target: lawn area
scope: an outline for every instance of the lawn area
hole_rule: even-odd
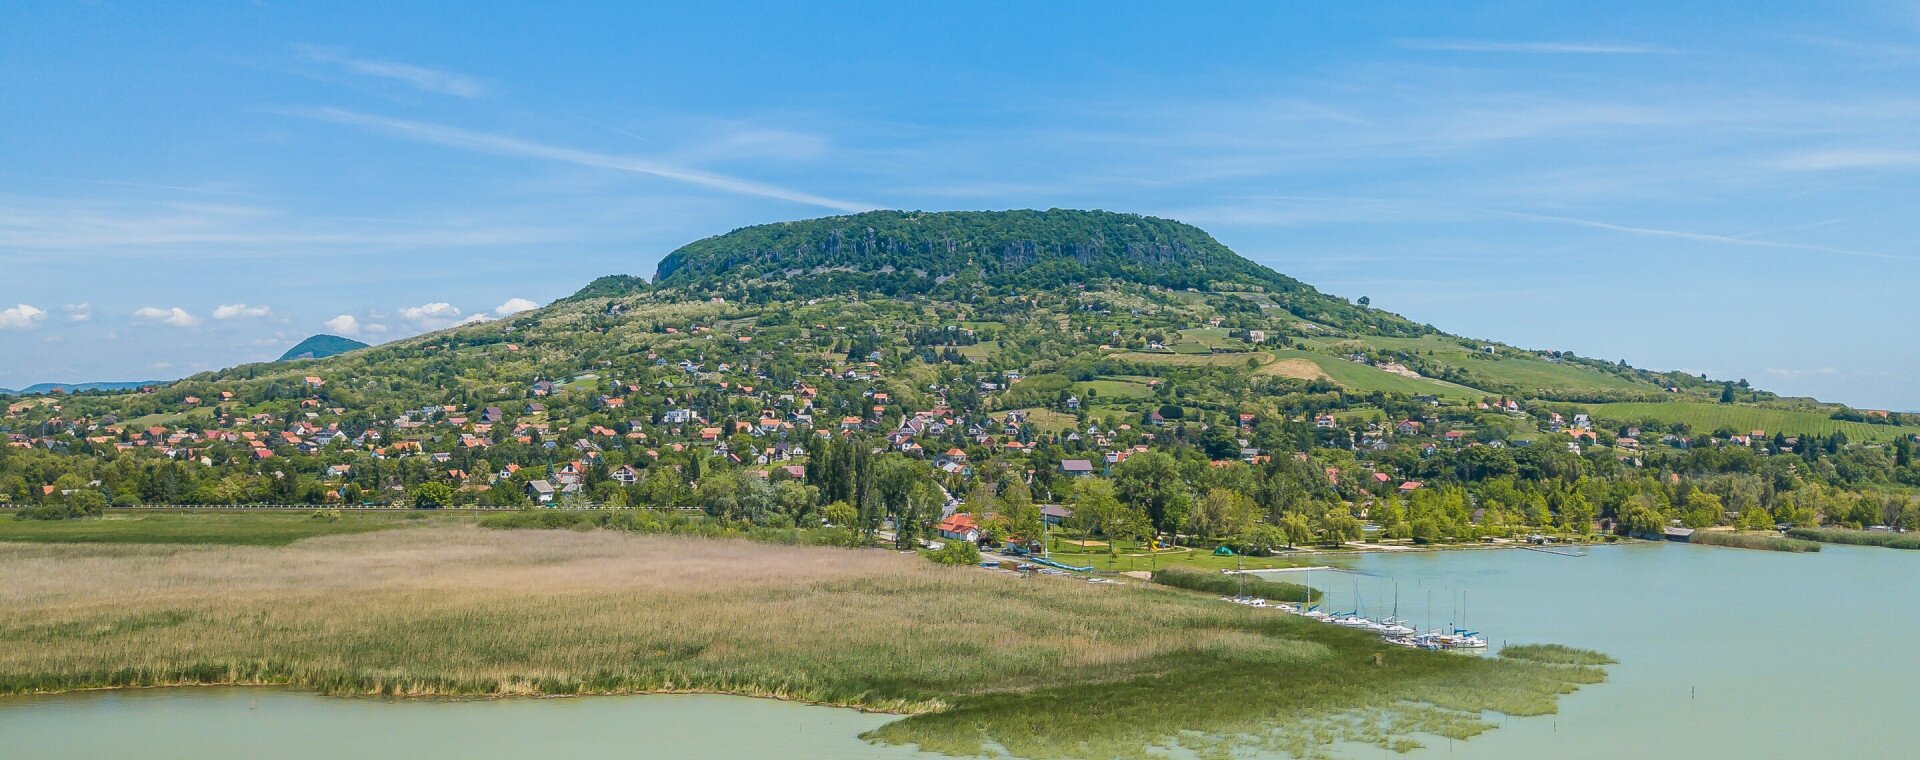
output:
[[[1100,379],[1076,383],[1075,390],[1084,399],[1089,396],[1088,390],[1094,391],[1093,397],[1100,399],[1124,399],[1148,396],[1152,391],[1144,383],[1111,379]]]
[[[368,532],[421,524],[419,519],[408,519],[413,513],[343,511],[340,521],[318,520],[303,512],[271,512],[113,513],[97,518],[46,521],[13,519],[11,515],[0,516],[0,542],[146,544],[217,544],[259,546],[283,546],[302,539],[318,536]],[[439,516],[434,520],[457,520],[462,518]]]
[[[913,715],[867,734],[871,741],[969,757],[1001,751],[1019,757],[1149,758],[1173,744],[1196,756],[1238,756],[1224,749],[1285,751],[1346,739],[1404,751],[1422,735],[1463,739],[1495,727],[1486,710],[1512,715],[1552,713],[1559,695],[1605,679],[1603,669],[1516,657],[1465,657],[1393,647],[1372,634],[1218,601],[1213,595],[1145,584],[1109,585],[936,565],[911,554],[589,530],[484,530],[462,524],[326,537],[282,547],[0,543],[0,693],[193,684],[275,685],[334,694],[400,697],[712,692],[849,706]]]
[[[1721,427],[1731,428],[1743,434],[1756,430],[1764,430],[1769,436],[1780,432],[1790,436],[1802,434],[1827,435],[1842,431],[1852,441],[1890,441],[1902,435],[1920,433],[1920,427],[1881,425],[1834,420],[1822,412],[1789,410],[1745,405],[1690,402],[1655,402],[1651,403],[1615,403],[1586,405],[1585,409],[1598,420],[1632,423],[1647,420],[1656,420],[1667,423],[1684,422],[1696,433],[1709,433]]]
[[[1464,401],[1477,400],[1489,395],[1480,390],[1429,378],[1414,378],[1382,370],[1375,367],[1324,354],[1298,349],[1282,349],[1270,352],[1282,361],[1311,361],[1335,382],[1347,388],[1362,392],[1378,391],[1410,395],[1430,395]]]
[[[958,347],[958,351],[972,362],[988,361],[1000,352],[999,341],[984,341],[975,344]]]
[[[1160,364],[1194,366],[1246,367],[1250,359],[1257,365],[1263,365],[1272,361],[1271,357],[1263,353],[1251,352],[1210,354],[1206,353],[1170,353],[1139,351],[1119,351],[1110,356],[1115,359],[1146,364]]]
[[[1069,431],[1076,427],[1078,420],[1074,415],[1039,407],[1018,410],[1026,413],[1029,424],[1040,431],[1051,433],[1057,433]]]

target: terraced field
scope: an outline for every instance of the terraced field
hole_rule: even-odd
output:
[[[1902,435],[1920,433],[1920,427],[1877,425],[1836,420],[1821,412],[1690,402],[1654,402],[1650,403],[1616,403],[1585,405],[1585,409],[1597,419],[1607,421],[1633,422],[1655,420],[1667,423],[1684,422],[1696,432],[1709,432],[1724,427],[1745,433],[1763,429],[1769,436],[1775,433],[1829,435],[1839,431],[1855,441],[1889,441]]]
[[[1369,337],[1356,339],[1318,341],[1314,343],[1338,352],[1364,346],[1382,350],[1416,353],[1443,364],[1463,369],[1490,385],[1504,385],[1516,387],[1525,395],[1550,393],[1661,393],[1660,389],[1652,385],[1579,365],[1550,362],[1546,360],[1495,355],[1469,349],[1454,341],[1432,336],[1418,338]]]

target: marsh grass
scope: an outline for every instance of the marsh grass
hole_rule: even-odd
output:
[[[1024,757],[1140,757],[1151,747],[1175,744],[1312,748],[1329,735],[1404,749],[1412,732],[1465,737],[1487,729],[1482,710],[1524,715],[1552,711],[1556,696],[1605,677],[1597,667],[1512,658],[1475,658],[1391,648],[1371,636],[1173,589],[1097,585],[938,566],[906,554],[596,530],[499,531],[445,525],[317,538],[282,547],[4,543],[0,552],[0,693],[187,684],[283,685],[340,695],[481,696],[717,692],[849,706],[912,715],[869,734],[868,739],[969,755],[995,744]]]
[[[1722,531],[1696,531],[1691,539],[1691,543],[1734,548],[1802,553],[1820,551],[1820,544],[1814,541],[1793,538],[1767,533],[1746,533]]]
[[[417,524],[408,518],[419,513],[348,512],[336,520],[315,520],[309,512],[191,512],[187,513],[116,513],[101,517],[52,521],[0,519],[0,542],[163,544],[216,544],[262,546],[282,546],[310,537],[375,531]]]
[[[1299,602],[1304,599],[1314,603],[1320,600],[1323,592],[1301,584],[1271,580],[1252,575],[1228,574],[1185,568],[1165,568],[1153,572],[1152,579],[1155,583],[1191,590],[1230,596],[1248,595],[1284,602]]]
[[[1789,537],[1826,543],[1867,546],[1913,550],[1920,550],[1920,537],[1909,533],[1901,533],[1855,530],[1839,528],[1793,528],[1788,531]]]

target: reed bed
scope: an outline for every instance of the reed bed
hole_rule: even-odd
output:
[[[716,692],[779,698],[909,714],[867,738],[971,755],[996,744],[1024,757],[1143,756],[1149,747],[1215,741],[1280,746],[1327,734],[1404,748],[1412,731],[1466,736],[1485,729],[1484,709],[1520,715],[1551,711],[1554,697],[1605,676],[1589,665],[1508,658],[1475,658],[1393,649],[1366,635],[1171,589],[1096,585],[937,566],[909,554],[605,531],[507,531],[434,524],[414,529],[314,538],[283,547],[1,543],[0,693],[190,684],[285,685],[339,695],[485,696]]]
[[[1826,543],[1880,547],[1910,550],[1920,550],[1920,537],[1910,533],[1902,533],[1856,530],[1840,528],[1801,528],[1791,528],[1786,535],[1795,538]]]
[[[1691,538],[1691,543],[1735,548],[1803,553],[1820,551],[1821,545],[1816,542],[1767,533],[1752,533],[1717,531],[1697,531]]]
[[[1245,595],[1285,602],[1318,602],[1323,592],[1301,584],[1271,580],[1254,575],[1221,573],[1176,567],[1157,570],[1152,573],[1152,582],[1184,589],[1231,596]]]

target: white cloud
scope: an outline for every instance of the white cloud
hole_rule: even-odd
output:
[[[502,317],[539,308],[537,303],[528,299],[515,297],[506,301],[495,308],[494,313]]]
[[[435,302],[418,306],[404,307],[399,310],[399,316],[422,330],[429,331],[441,329],[461,323],[464,313],[459,307],[445,302]]]
[[[213,312],[213,318],[217,320],[224,320],[265,317],[271,315],[272,311],[269,306],[253,306],[243,303],[219,305]]]
[[[1769,375],[1783,377],[1819,376],[1830,376],[1840,374],[1839,369],[1832,367],[1821,367],[1812,369],[1797,369],[1769,368],[1763,371]]]
[[[488,88],[481,80],[455,72],[390,61],[352,57],[337,51],[315,46],[302,45],[297,47],[308,60],[335,65],[350,73],[400,82],[421,91],[471,99],[485,96]]]
[[[343,314],[326,321],[323,325],[331,332],[338,335],[351,337],[359,334],[362,328],[357,318],[351,315]]]
[[[495,318],[485,314],[473,314],[459,321],[457,324],[461,325],[476,324],[492,321]]]
[[[138,319],[178,327],[195,327],[202,323],[201,319],[196,317],[179,307],[163,308],[148,306],[135,311],[132,315]]]
[[[33,306],[22,303],[10,308],[0,310],[0,328],[9,329],[25,329],[34,323],[45,319],[46,312]]]
[[[416,321],[459,318],[462,314],[462,310],[457,307],[445,302],[435,302],[413,307],[403,307],[400,311],[401,316],[406,319]]]
[[[88,321],[92,316],[90,303],[80,303],[78,304],[67,304],[62,306],[62,310],[66,315],[68,320],[74,322],[81,322]]]

